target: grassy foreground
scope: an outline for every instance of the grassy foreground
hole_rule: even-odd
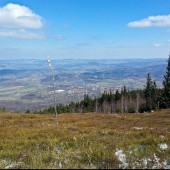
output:
[[[169,168],[170,162],[170,110],[165,110],[160,112],[137,114],[127,114],[125,115],[119,114],[63,114],[59,115],[59,127],[55,128],[55,116],[50,115],[16,114],[0,113],[0,168],[41,168],[39,169],[48,168],[125,168]]]

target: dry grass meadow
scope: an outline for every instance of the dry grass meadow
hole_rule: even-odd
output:
[[[0,168],[12,168],[37,169],[76,168],[93,168],[91,169],[108,168],[170,168],[170,110],[164,110],[151,113],[135,114],[89,114],[63,114],[59,115],[59,124],[58,129],[55,125],[55,115],[21,114],[0,113]]]

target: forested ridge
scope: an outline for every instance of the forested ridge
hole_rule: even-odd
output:
[[[82,101],[78,102],[71,102],[71,103],[67,105],[59,104],[56,106],[57,112],[58,114],[63,113],[85,113],[89,112],[106,113],[127,113],[146,112],[158,109],[163,109],[170,108],[170,54],[169,57],[167,61],[167,66],[166,70],[162,84],[163,86],[162,88],[158,88],[156,82],[152,78],[149,72],[146,77],[146,83],[143,90],[134,90],[128,91],[126,86],[125,86],[120,90],[116,90],[116,92],[111,91],[113,90],[105,91],[101,96],[101,97],[92,98],[87,94],[84,95],[84,99]],[[55,110],[54,106],[50,106],[50,107],[43,110],[37,111],[33,113],[47,114],[46,113],[50,114],[54,114]],[[27,114],[31,111],[27,110]]]

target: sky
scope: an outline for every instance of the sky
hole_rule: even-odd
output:
[[[108,59],[131,58],[167,58],[170,53],[170,0],[0,0],[0,59],[43,59],[48,55],[52,59]]]

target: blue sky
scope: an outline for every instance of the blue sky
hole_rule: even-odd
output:
[[[111,59],[124,58],[166,58],[170,52],[170,0],[9,0],[0,0],[0,59],[23,59],[27,58],[36,59],[44,59],[44,57],[48,55],[53,59],[71,58],[100,59],[107,58]]]

